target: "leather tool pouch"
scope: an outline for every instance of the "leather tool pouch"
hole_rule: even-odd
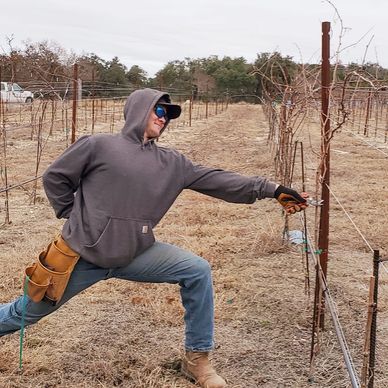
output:
[[[25,273],[29,278],[27,286],[27,291],[28,295],[34,302],[38,302],[44,299],[55,305],[60,301],[66,288],[72,272],[80,256],[69,247],[63,239],[60,237],[49,244],[46,250],[40,253],[37,261],[25,269]]]

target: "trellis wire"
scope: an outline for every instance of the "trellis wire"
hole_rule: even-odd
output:
[[[313,247],[311,241],[310,234],[308,228],[306,228],[307,234],[305,237],[307,243],[315,265],[318,270],[318,277],[325,300],[330,312],[334,326],[344,359],[346,366],[351,382],[353,388],[359,388],[360,386],[359,378],[358,378],[346,339],[340,322],[338,317],[338,313],[333,298],[332,298],[323,272],[318,258],[315,253],[316,251]],[[300,218],[303,225],[303,219],[301,215]]]

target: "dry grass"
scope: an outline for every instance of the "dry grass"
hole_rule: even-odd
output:
[[[308,384],[312,302],[305,293],[304,273],[301,248],[282,244],[283,216],[274,200],[264,200],[251,205],[228,204],[193,192],[184,192],[155,231],[159,239],[190,249],[211,262],[215,285],[217,350],[214,354],[214,364],[232,388],[277,387],[346,387],[350,385],[336,338],[328,314],[314,373],[314,384]],[[183,340],[183,314],[177,287],[172,285],[142,284],[111,280],[97,284],[76,297],[60,310],[27,330],[23,374],[18,372],[18,333],[0,339],[0,387],[94,387],[181,388],[194,386],[179,374],[179,364]],[[239,104],[218,116],[194,124],[192,128],[178,128],[167,131],[161,143],[179,148],[197,162],[234,170],[249,175],[265,175],[271,178],[273,173],[272,159],[266,143],[266,123],[259,107]],[[333,144],[332,188],[373,246],[386,250],[388,237],[384,221],[387,217],[386,172],[388,161],[345,133],[339,133]],[[362,347],[366,312],[367,286],[372,256],[338,204],[332,200],[329,281],[358,372],[362,362]],[[21,288],[21,273],[23,268],[60,228],[62,222],[56,220],[40,188],[39,193],[40,201],[35,205],[29,205],[29,191],[18,189],[11,192],[11,224],[0,229],[0,261],[2,265],[0,301],[5,302],[17,296]],[[388,274],[382,272],[381,280],[376,388],[388,386],[388,374],[384,369],[388,356],[388,339],[384,334],[388,328],[387,303],[386,295]],[[14,183],[31,174],[34,146],[26,137],[14,136],[14,153],[10,153],[10,175]],[[64,148],[62,143],[48,143],[41,170]],[[314,186],[315,156],[307,156],[310,191]],[[308,128],[313,146],[319,148],[319,127],[313,124]],[[300,229],[299,216],[290,218],[290,229]],[[311,225],[314,213],[311,209],[307,213]]]

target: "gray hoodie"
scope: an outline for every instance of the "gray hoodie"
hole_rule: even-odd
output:
[[[48,198],[58,218],[67,218],[62,231],[62,236],[72,249],[79,253],[83,259],[105,268],[124,267],[135,257],[151,246],[155,241],[153,230],[183,189],[189,189],[230,202],[239,203],[252,203],[257,199],[274,196],[275,184],[262,177],[246,177],[233,172],[210,168],[195,164],[182,154],[172,149],[159,146],[152,140],[144,144],[143,139],[144,132],[149,115],[157,101],[162,97],[169,99],[167,94],[151,89],[144,89],[133,92],[128,98],[124,110],[125,124],[120,134],[101,134],[82,137],[72,145],[56,160],[51,164],[44,174],[43,183]]]

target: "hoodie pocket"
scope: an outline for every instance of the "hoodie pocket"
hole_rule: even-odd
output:
[[[81,256],[88,257],[95,261],[99,259],[110,262],[112,267],[120,266],[128,264],[130,260],[151,246],[155,241],[152,229],[151,222],[148,220],[133,219],[110,217],[105,227],[96,242],[89,245],[85,243]]]

